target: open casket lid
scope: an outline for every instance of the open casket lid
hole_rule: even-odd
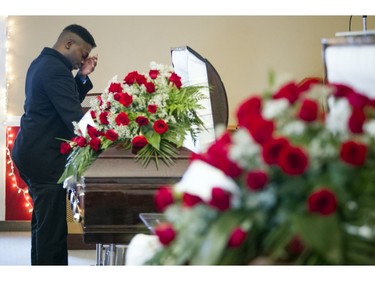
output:
[[[187,46],[177,47],[171,49],[172,64],[176,73],[182,78],[182,86],[199,85],[203,85],[208,87],[201,91],[208,97],[201,102],[205,109],[198,112],[208,131],[203,131],[199,136],[195,146],[190,137],[185,141],[184,146],[195,152],[199,152],[204,149],[215,140],[215,126],[222,123],[226,128],[228,124],[228,102],[225,87],[218,73],[211,63],[191,48]]]

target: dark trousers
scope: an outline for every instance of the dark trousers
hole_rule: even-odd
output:
[[[31,241],[31,265],[68,265],[68,259],[67,242],[66,199],[67,193],[61,184],[43,184],[31,182],[23,176],[22,177],[28,185],[29,193],[33,201],[33,209],[31,225],[31,230],[32,234]]]

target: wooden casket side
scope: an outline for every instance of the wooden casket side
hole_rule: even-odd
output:
[[[147,168],[143,168],[140,163],[136,162],[134,156],[131,152],[122,150],[115,148],[110,148],[101,154],[85,174],[85,194],[83,199],[80,204],[84,215],[84,219],[82,223],[84,239],[84,242],[88,244],[101,243],[127,244],[136,233],[148,233],[147,229],[139,219],[139,213],[145,213],[156,212],[154,201],[154,196],[155,192],[160,186],[173,184],[179,181],[186,170],[188,166],[189,162],[190,151],[184,148],[181,149],[178,157],[174,165],[168,167],[164,163],[160,163],[159,169],[151,162]]]

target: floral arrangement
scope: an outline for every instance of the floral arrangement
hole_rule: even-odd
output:
[[[303,264],[308,265],[375,264],[375,102],[346,85],[334,84],[323,84],[313,79],[299,83],[289,81],[276,88],[275,84],[261,95],[253,95],[243,102],[236,112],[239,127],[233,132],[224,131],[217,140],[204,153],[192,154],[192,161],[181,181],[173,185],[160,187],[155,194],[155,205],[165,215],[166,221],[155,226],[155,233],[161,246],[144,264],[180,264],[203,265],[244,264]]]
[[[180,77],[174,72],[172,67],[151,62],[149,73],[144,74],[133,71],[127,74],[122,82],[118,80],[116,75],[110,82],[108,86],[101,95],[91,101],[91,106],[85,117],[78,123],[74,123],[76,136],[70,140],[63,140],[60,150],[62,154],[70,154],[64,172],[59,181],[59,183],[72,176],[80,178],[101,153],[110,147],[117,146],[124,149],[131,149],[136,156],[136,160],[141,162],[145,168],[153,159],[158,169],[160,160],[168,165],[172,165],[180,147],[189,133],[195,142],[198,135],[204,128],[203,123],[198,115],[197,110],[202,109],[200,102],[205,97],[200,90],[206,86],[197,85],[184,87]]]

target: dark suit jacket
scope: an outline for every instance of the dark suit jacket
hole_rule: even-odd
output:
[[[89,79],[84,85],[78,76],[74,77],[72,73],[72,66],[68,59],[54,49],[48,48],[44,48],[41,53],[31,64],[27,72],[25,89],[26,93],[24,108],[24,113],[21,118],[20,130],[16,138],[12,152],[12,158],[18,170],[26,176],[32,181],[40,183],[56,183],[63,172],[67,156],[60,153],[60,145],[62,141],[56,138],[60,138],[70,140],[74,135],[74,131],[72,121],[79,121],[83,116],[83,112],[81,104],[87,93],[93,86]]]

